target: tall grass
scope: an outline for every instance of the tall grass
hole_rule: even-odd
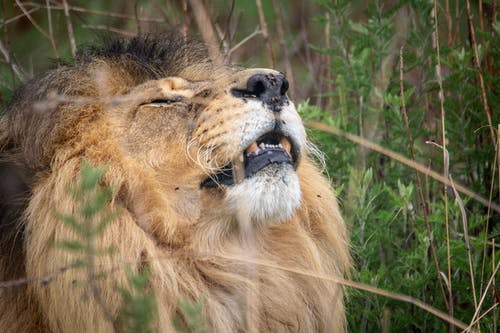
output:
[[[220,61],[244,62],[248,65],[264,67],[272,64],[292,77],[292,94],[299,103],[300,114],[309,125],[309,136],[326,154],[328,175],[334,184],[351,230],[351,238],[356,267],[352,277],[353,281],[387,290],[390,294],[368,292],[355,283],[350,285],[348,301],[348,319],[350,332],[456,331],[456,328],[416,303],[393,295],[404,294],[436,308],[482,332],[498,331],[499,293],[497,289],[500,235],[499,168],[500,79],[498,72],[500,57],[500,24],[497,20],[496,1],[443,0],[439,1],[353,1],[341,0],[301,1],[274,1],[240,2],[220,1],[194,7],[202,14],[205,10],[213,20],[203,27],[186,1],[166,1],[160,5],[138,2],[138,6],[69,1],[3,2],[0,45],[0,99],[6,103],[17,85],[47,64],[41,61],[45,55],[53,57],[57,63],[69,58],[76,45],[85,44],[103,31],[125,35],[175,25],[185,33],[210,30],[220,49],[211,50]],[[123,294],[131,307],[123,313],[140,312],[133,307],[151,304],[151,298],[140,292],[143,280],[131,278],[132,288]],[[198,328],[199,304],[187,305],[185,311]],[[143,325],[140,318],[128,326]],[[192,327],[177,327],[189,331]]]

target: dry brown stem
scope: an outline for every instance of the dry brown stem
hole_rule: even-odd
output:
[[[423,192],[422,185],[418,171],[414,169],[420,201],[421,202],[422,212],[426,229],[427,235],[429,239],[429,245],[432,259],[436,270],[437,278],[443,300],[447,310],[449,306],[440,274],[441,269],[436,255],[434,242],[429,221],[426,203]],[[403,46],[400,49],[400,92],[402,107],[403,117],[406,129],[411,159],[414,163],[416,161],[413,146],[413,140],[410,129],[409,124],[404,93],[403,74],[404,65],[403,60]]]
[[[263,37],[268,51],[267,56],[268,54],[268,61],[270,69],[275,67],[274,56],[272,46],[270,39],[266,21],[262,7],[262,3],[261,0],[256,0],[256,4],[258,12],[260,24],[262,32]]]
[[[207,46],[210,59],[215,63],[219,64],[223,63],[223,58],[219,51],[217,37],[211,21],[206,9],[202,1],[198,0],[189,0],[189,4],[193,10],[194,16],[203,39]]]
[[[278,35],[278,39],[280,47],[283,53],[283,59],[286,75],[289,82],[290,88],[288,93],[292,99],[294,96],[293,92],[295,88],[295,84],[292,67],[290,60],[289,52],[285,42],[285,36],[284,27],[282,19],[283,15],[279,2],[276,0],[272,0],[272,3],[276,19],[276,30]]]
[[[325,132],[340,136],[345,138],[366,148],[382,154],[388,157],[417,170],[422,173],[448,186],[451,186],[451,182],[446,178],[437,172],[419,163],[413,161],[395,152],[363,138],[359,136],[352,134],[331,126],[318,122],[306,121],[306,126]],[[489,207],[500,214],[500,205],[490,202],[485,198],[462,185],[455,183],[455,186],[458,191],[472,198],[487,207]]]
[[[25,81],[26,77],[26,76],[21,68],[15,63],[10,55],[10,53],[6,46],[5,47],[1,39],[0,40],[0,52],[3,56],[6,63],[8,65],[11,67],[12,71],[18,78],[21,82]]]
[[[466,5],[468,21],[469,32],[473,50],[474,52],[474,60],[477,71],[480,86],[481,94],[481,99],[484,111],[488,122],[488,126],[491,139],[494,146],[496,143],[495,135],[491,117],[491,112],[486,93],[485,85],[481,69],[481,66],[479,57],[478,46],[476,40],[474,29],[472,14],[471,15],[470,1],[466,0]]]
[[[37,30],[45,37],[50,40],[50,36],[45,32],[43,28],[40,27],[27,10],[24,6],[19,0],[15,0],[16,3],[21,10],[28,19]]]
[[[81,13],[116,18],[120,18],[130,20],[136,20],[136,16],[126,14],[107,11],[102,11],[90,9],[82,7],[74,6],[68,4],[69,11],[77,12]],[[28,2],[23,2],[23,5],[32,7],[32,9],[28,10],[28,13],[41,9],[46,9],[49,7],[46,5],[42,5],[38,3]],[[158,18],[153,18],[143,17],[138,20],[142,22],[165,23],[165,20]],[[61,5],[54,5],[50,7],[53,10],[59,10],[64,11],[64,6],[60,4]]]
[[[52,11],[49,0],[46,0],[47,12],[48,23],[50,40],[52,47],[56,56],[56,58],[59,58],[59,55],[56,42],[54,37],[52,19]]]
[[[443,159],[443,165],[444,179],[448,180],[448,157],[446,147],[445,109],[444,108],[444,92],[442,82],[441,62],[440,51],[438,21],[438,11],[437,0],[434,0],[434,7],[433,11],[434,19],[434,44],[436,51],[436,69],[435,67],[437,81],[439,86],[439,93],[438,95],[440,103],[441,127]],[[449,221],[447,183],[444,183],[444,202],[445,220],[446,238],[447,260],[447,271],[449,307],[449,315],[453,317],[453,298],[452,285],[451,264],[450,241]],[[450,326],[450,332],[452,333],[455,331],[454,327]]]
[[[69,12],[69,7],[66,0],[63,0],[64,14],[66,21],[67,28],[69,40],[70,42],[72,56],[75,57],[76,55],[76,43],[73,30],[73,27]]]

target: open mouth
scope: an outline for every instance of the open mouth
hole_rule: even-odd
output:
[[[243,153],[244,177],[249,178],[253,176],[261,170],[272,164],[286,163],[295,166],[298,159],[298,151],[292,140],[279,132],[273,131],[262,136],[248,146]],[[215,174],[210,176],[201,183],[201,187],[209,188],[221,185],[231,186],[235,184],[233,168],[233,164],[228,164]]]

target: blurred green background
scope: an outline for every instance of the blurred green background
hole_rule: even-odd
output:
[[[350,279],[419,299],[467,324],[479,319],[473,326],[483,332],[498,332],[500,296],[497,288],[500,242],[500,216],[498,134],[500,118],[499,32],[497,0],[384,1],[346,0],[178,1],[74,1],[3,1],[0,10],[0,100],[2,113],[16,88],[39,72],[70,62],[74,52],[113,36],[132,36],[139,33],[176,29],[187,35],[206,39],[206,31],[213,31],[217,48],[225,61],[253,67],[273,67],[286,73],[291,83],[290,93],[298,105],[303,119],[309,122],[309,138],[325,152],[327,174],[335,188],[350,229],[355,267]],[[413,305],[351,288],[347,299],[349,332],[460,332],[434,315]],[[428,172],[418,173],[393,157],[371,151],[344,137],[318,130],[313,121],[359,136],[367,142],[379,145],[452,179],[470,191],[457,197],[452,188],[434,180]],[[194,3],[211,19],[202,25],[195,16]]]

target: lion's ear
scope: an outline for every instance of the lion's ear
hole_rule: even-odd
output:
[[[191,82],[187,80],[179,77],[169,77],[162,79],[158,80],[158,83],[162,90],[167,93],[172,91],[175,90],[182,90],[189,89],[190,83]]]

